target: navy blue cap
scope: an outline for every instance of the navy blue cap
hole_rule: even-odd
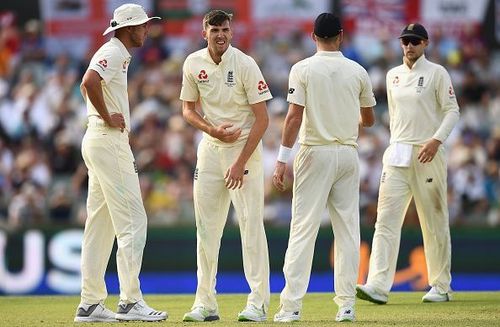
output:
[[[314,34],[321,38],[328,38],[336,36],[342,31],[342,28],[340,20],[338,17],[330,13],[322,13],[316,18],[314,26]]]
[[[416,37],[420,39],[427,40],[428,38],[428,34],[424,26],[418,23],[412,23],[405,26],[405,27],[401,33],[400,37],[398,38],[409,37]]]

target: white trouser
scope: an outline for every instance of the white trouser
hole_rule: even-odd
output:
[[[244,177],[244,183],[242,189],[230,190],[226,188],[224,178],[226,171],[234,162],[241,152],[245,142],[229,147],[220,147],[203,138],[198,149],[198,159],[194,182],[194,202],[197,231],[197,275],[198,283],[195,301],[193,307],[202,306],[210,310],[218,309],[215,294],[217,268],[220,243],[230,204],[232,201],[239,224],[242,246],[243,265],[245,276],[251,290],[246,303],[267,310],[270,298],[269,273],[269,263],[267,243],[263,221],[264,193],[264,182],[262,152],[262,143],[258,146],[248,161],[245,169],[249,171]]]
[[[449,216],[447,202],[447,173],[444,149],[440,149],[432,161],[424,164],[418,162],[417,155],[420,147],[414,146],[412,152],[412,160],[410,168],[389,166],[384,162],[380,185],[377,213],[367,284],[383,292],[388,293],[393,285],[400,242],[401,230],[407,209],[413,195],[421,227],[430,285],[436,287],[441,292],[449,292],[451,280],[451,246],[449,224]]]
[[[352,146],[334,144],[322,146],[301,146],[294,162],[294,179],[290,236],[283,269],[286,283],[280,297],[282,308],[286,311],[300,311],[302,306],[302,299],[306,293],[310,277],[315,243],[320,225],[320,220],[325,208],[328,208],[334,234],[335,245],[334,262],[334,271],[335,301],[339,307],[355,305],[355,288],[358,274],[360,238],[359,221],[359,162],[357,150]]]
[[[133,155],[129,143],[128,134],[105,126],[103,121],[96,117],[89,117],[88,128],[82,142],[82,153],[89,175],[87,207],[87,217],[82,245],[81,269],[82,275],[82,285],[81,302],[92,304],[103,300],[107,297],[107,293],[104,276],[114,241],[116,235],[118,248],[116,258],[120,289],[120,299],[126,302],[135,302],[143,299],[140,289],[139,276],[146,239],[147,219],[141,196],[139,182]]]

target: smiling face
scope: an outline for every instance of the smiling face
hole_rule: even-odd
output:
[[[208,44],[208,48],[211,56],[213,60],[217,63],[221,61],[221,57],[228,48],[232,39],[232,31],[230,27],[230,20],[226,20],[219,25],[212,25],[208,24],[203,31],[203,37],[207,40]]]

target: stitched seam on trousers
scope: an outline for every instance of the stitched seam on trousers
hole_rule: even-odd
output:
[[[121,149],[120,145],[115,142],[115,140],[113,140],[113,146],[115,149],[117,155],[116,158],[116,166],[118,167],[120,175],[121,183],[122,186],[124,186],[124,180],[123,171],[121,168],[120,163],[119,165],[120,160],[118,159]],[[129,231],[132,227],[133,230],[133,217],[131,217],[131,214],[130,201],[125,201],[127,206],[128,212],[127,210],[129,221]],[[132,259],[130,260],[134,263],[135,259],[133,256],[135,245],[135,237],[133,237],[134,233],[130,233],[132,234],[131,241],[131,253],[127,256]],[[128,267],[129,272],[130,271],[130,267]],[[124,191],[125,193],[125,189],[124,187]]]

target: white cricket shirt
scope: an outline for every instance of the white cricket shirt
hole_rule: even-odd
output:
[[[450,77],[443,66],[428,61],[423,54],[414,64],[411,70],[405,63],[390,70],[386,77],[388,104],[390,118],[391,144],[397,142],[417,145],[423,144],[430,139],[434,138],[442,142],[447,138],[459,118],[459,109]]]
[[[127,86],[127,76],[128,68],[131,58],[130,54],[123,44],[118,38],[113,37],[99,48],[92,58],[88,68],[97,72],[102,78],[101,82],[105,104],[109,113],[120,113],[124,116],[127,129],[130,129],[130,113]],[[99,115],[93,104],[87,98],[87,115]]]
[[[254,104],[271,99],[271,94],[261,72],[254,59],[230,45],[222,56],[222,60],[218,65],[213,61],[207,47],[191,54],[186,59],[183,66],[183,78],[180,99],[184,101],[195,102],[200,101],[204,117],[214,127],[227,122],[234,124],[234,128],[241,128],[242,132],[239,140],[246,139],[256,119],[249,104]],[[204,133],[204,137],[221,146],[232,146],[223,142]]]
[[[304,106],[303,120],[300,128],[298,143],[306,145],[323,145],[335,143],[357,146],[360,112],[360,107],[372,107],[376,104],[370,79],[365,69],[357,63],[347,58],[339,51],[318,51],[316,54],[299,62],[292,66],[289,79],[288,102]]]

